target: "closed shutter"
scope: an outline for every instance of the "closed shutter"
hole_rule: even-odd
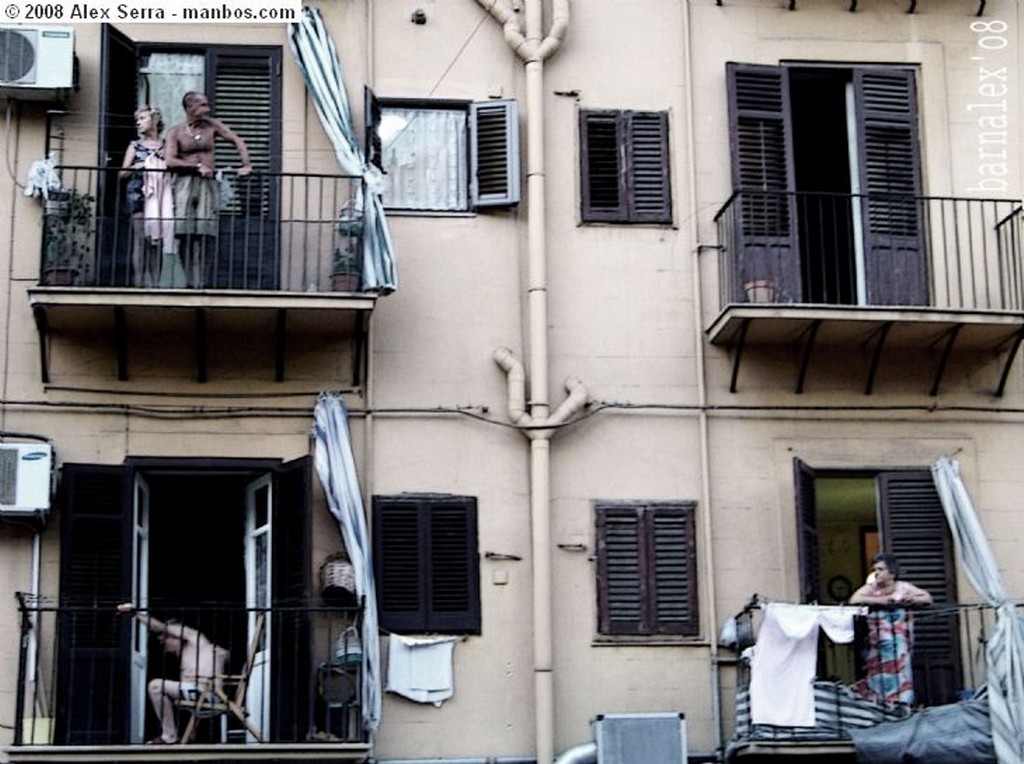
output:
[[[511,100],[474,103],[470,105],[471,192],[471,202],[476,208],[515,205],[520,199],[520,164],[519,131],[517,103]]]
[[[660,505],[606,505],[597,507],[596,522],[598,553],[598,629],[603,634],[666,634],[697,635],[699,628],[696,565],[694,504]]]
[[[794,480],[796,492],[798,555],[800,568],[800,601],[805,604],[819,601],[822,593],[820,567],[820,551],[817,524],[816,493],[815,487],[816,473],[809,465],[798,459],[794,459]]]
[[[377,584],[379,618],[383,628],[398,632],[446,631],[452,633],[480,633],[479,574],[476,501],[469,497],[407,496],[374,498],[374,561]]]
[[[856,69],[854,73],[854,88],[858,122],[858,138],[860,191],[867,196],[862,207],[865,248],[865,267],[868,289],[868,303],[872,305],[928,305],[927,269],[923,237],[916,97],[914,73],[910,70],[888,69]]]
[[[272,698],[304,698],[312,696],[309,668],[311,662],[309,649],[311,632],[308,612],[305,608],[310,590],[310,532],[309,523],[311,500],[310,457],[306,456],[282,465],[276,474],[277,489],[274,493],[272,529],[273,575],[272,604],[273,608],[271,629],[273,653],[272,666]],[[271,724],[274,742],[304,742],[311,726],[310,709],[304,702],[271,703]]]
[[[802,294],[797,238],[789,84],[785,70],[779,67],[728,63],[726,71],[728,83],[733,192],[739,193],[738,210],[731,221],[736,249],[731,255],[735,270],[731,300],[743,300],[743,284],[753,281],[771,281],[779,300],[800,303]]]
[[[957,597],[951,540],[942,506],[929,470],[883,473],[879,475],[880,500],[884,551],[896,557],[900,565],[900,577],[930,591],[936,605],[956,603]],[[924,608],[916,615],[914,623],[913,666],[916,699],[920,704],[935,705],[954,702],[956,689],[961,686],[958,618],[956,613],[940,614]]]
[[[582,111],[580,116],[582,220],[589,222],[671,223],[671,190],[669,165],[668,114],[663,112],[605,111]]]
[[[373,90],[368,87],[364,86],[364,157],[367,164],[375,167],[383,173],[383,166],[382,143],[379,132],[382,116],[382,105]]]
[[[57,627],[59,643],[55,719],[55,743],[73,745],[108,745],[129,743],[130,626],[131,620],[116,613],[116,605],[131,599],[132,524],[130,512],[130,489],[124,467],[68,464],[63,466],[61,521],[60,610]]]

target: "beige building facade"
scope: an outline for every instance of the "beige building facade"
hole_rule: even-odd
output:
[[[422,0],[314,2],[337,47],[361,148],[367,117],[382,140],[383,196],[399,281],[395,290],[332,289],[331,264],[349,242],[338,213],[362,181],[344,176],[280,24],[73,24],[77,85],[57,104],[9,87],[4,149],[9,180],[1,201],[0,431],[6,444],[51,444],[56,486],[45,524],[12,512],[0,526],[0,584],[31,604],[0,609],[3,730],[40,717],[48,726],[5,733],[12,762],[101,751],[109,758],[172,755],[140,744],[160,732],[137,677],[152,678],[160,648],[144,652],[114,605],[145,595],[157,614],[198,620],[230,642],[235,665],[258,680],[223,736],[201,728],[203,756],[229,761],[240,747],[272,761],[298,751],[312,760],[548,760],[594,738],[593,719],[605,714],[683,714],[690,760],[717,760],[735,729],[735,692],[745,681],[734,650],[718,645],[719,626],[751,600],[840,603],[864,580],[872,550],[896,552],[910,577],[948,605],[981,602],[961,571],[928,471],[943,456],[957,459],[1012,600],[1024,593],[1016,450],[1024,424],[1024,382],[1017,350],[1024,333],[1024,254],[1021,242],[1021,16],[1012,0]],[[322,391],[337,392],[348,407],[354,459],[376,557],[383,651],[396,635],[454,634],[452,696],[435,706],[385,692],[379,728],[370,738],[332,718],[336,706],[360,713],[331,663],[336,638],[357,612],[322,596],[321,566],[343,544],[310,458],[314,408]],[[228,173],[239,196],[221,212],[205,283],[188,283],[177,242],[161,252],[161,275],[145,284],[131,264],[131,225],[118,172],[139,103],[174,103],[187,88],[207,92],[215,112],[248,140],[256,185]],[[23,192],[31,163],[53,151],[65,186],[90,195],[84,249],[67,284],[44,275],[51,208]],[[984,681],[975,616],[955,609],[927,633],[941,648],[921,664],[919,696],[935,706]],[[515,104],[493,148],[485,106]],[[242,716],[264,720],[265,747],[238,731]],[[852,659],[828,657],[831,673],[853,680]],[[253,614],[264,609],[269,637],[253,642]],[[216,164],[234,169],[238,157],[226,142]],[[81,710],[90,682],[95,713]],[[167,127],[185,116],[165,106]],[[457,529],[434,524],[448,510]],[[458,600],[448,621],[444,593]]]

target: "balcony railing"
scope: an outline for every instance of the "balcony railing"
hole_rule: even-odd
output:
[[[147,171],[137,177],[143,181],[144,211],[132,212],[126,200],[132,178],[123,178],[117,169],[67,166],[57,168],[62,189],[50,192],[43,204],[41,253],[39,281],[40,285],[100,288],[257,290],[287,292],[359,291],[362,259],[362,179],[340,175],[254,173],[248,176],[229,175],[219,184],[214,181],[206,189],[219,189],[215,197],[204,190],[198,194],[200,211],[208,202],[214,205],[214,212],[198,212],[198,220],[190,220],[172,200],[180,177],[171,172]]]
[[[736,727],[730,746],[767,741],[797,745],[851,740],[851,731],[909,717],[926,707],[950,704],[973,697],[986,684],[985,647],[995,628],[996,612],[987,605],[961,605],[949,603],[916,610],[913,615],[913,640],[909,657],[913,666],[915,701],[913,706],[898,702],[889,702],[875,694],[865,680],[866,670],[863,660],[867,637],[859,628],[851,644],[836,644],[826,639],[819,640],[817,675],[814,686],[816,726],[806,728],[752,723],[749,688],[750,668],[746,658],[739,659],[736,704]],[[749,607],[736,617],[740,625],[737,632],[750,636],[750,642],[740,643],[739,649],[752,642],[760,615],[757,607]],[[883,660],[896,662],[894,653],[883,656]],[[871,614],[861,619],[870,630]],[[952,646],[948,637],[950,627],[953,634]]]
[[[178,736],[183,738],[193,714],[196,718],[189,743],[229,746],[271,744],[366,744],[360,712],[361,651],[354,627],[360,613],[356,607],[297,606],[263,610],[240,607],[153,607],[149,612],[162,621],[174,621],[199,630],[228,655],[216,678],[225,702],[212,695],[204,709],[182,702],[176,710]],[[140,744],[162,733],[149,692],[191,672],[142,619],[118,612],[115,606],[89,607],[61,606],[19,593],[21,636],[16,693],[14,746],[95,746]],[[242,696],[238,696],[238,683],[243,676],[247,685]],[[225,698],[239,701],[234,709]]]
[[[1024,256],[1021,243],[1022,207],[1020,201],[942,197],[749,191],[736,191],[715,216],[718,233],[721,306],[754,302],[827,305],[915,307],[971,311],[1024,311]]]

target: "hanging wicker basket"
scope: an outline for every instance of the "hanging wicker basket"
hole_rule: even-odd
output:
[[[338,552],[330,555],[326,558],[320,569],[320,575],[322,595],[326,597],[355,596],[354,568],[345,552]]]

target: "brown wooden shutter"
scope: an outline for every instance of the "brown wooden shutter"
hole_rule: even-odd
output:
[[[129,700],[131,620],[116,613],[116,605],[131,599],[132,532],[130,488],[125,467],[76,464],[64,464],[62,472],[60,603],[62,608],[57,625],[59,643],[55,717],[55,743],[77,745],[128,744],[130,715],[125,713]]]
[[[727,63],[733,191],[741,195],[736,202],[738,208],[732,221],[736,251],[731,253],[735,271],[733,300],[743,300],[743,283],[764,280],[772,282],[779,301],[801,302],[802,294],[797,238],[789,83],[785,70],[780,67]]]
[[[429,524],[430,550],[430,611],[427,627],[429,631],[480,633],[479,582],[479,559],[477,547],[476,500],[469,497],[432,503],[425,517]]]
[[[870,305],[928,305],[928,280],[922,220],[917,107],[914,72],[907,69],[854,69],[854,88],[857,113],[860,190],[866,197],[862,207],[868,299]]]
[[[625,117],[628,128],[628,136],[626,144],[628,174],[627,175],[628,197],[631,207],[629,219],[635,222],[658,223],[672,223],[668,130],[668,114],[664,112],[626,112]]]
[[[820,551],[817,524],[816,491],[815,487],[816,473],[812,468],[800,459],[794,459],[794,480],[796,495],[798,552],[800,577],[800,602],[805,603],[817,602],[821,597]]]
[[[625,219],[627,210],[623,176],[622,139],[617,111],[580,111],[580,119],[582,219],[587,222],[594,221],[619,221]]]
[[[498,100],[470,104],[471,202],[477,208],[514,205],[520,200],[520,167],[519,128],[517,102],[513,100]]]
[[[900,577],[930,591],[936,605],[956,602],[955,569],[950,535],[944,513],[930,471],[922,470],[881,473],[879,477],[883,549],[898,559],[901,571]],[[961,686],[958,619],[956,614],[938,614],[925,607],[916,614],[914,625],[913,668],[917,701],[929,705],[955,702],[955,691]]]
[[[696,635],[699,631],[699,615],[697,591],[694,504],[648,504],[600,505],[596,507],[598,618],[599,632],[606,634],[669,634]]]

